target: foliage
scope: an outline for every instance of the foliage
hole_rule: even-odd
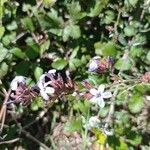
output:
[[[76,96],[69,95],[60,97],[50,104],[46,102],[40,97],[35,98],[32,102],[30,106],[25,107],[19,104],[10,107],[7,113],[3,132],[0,135],[0,149],[9,149],[20,148],[28,149],[34,144],[33,149],[47,148],[46,145],[52,149],[60,149],[55,137],[61,137],[63,133],[65,137],[71,136],[78,132],[82,142],[80,149],[90,149],[98,144],[100,148],[109,146],[109,149],[125,150],[128,149],[149,149],[150,145],[149,141],[150,137],[150,120],[149,116],[150,104],[150,83],[150,75],[144,73],[150,71],[150,47],[149,43],[150,39],[150,1],[146,0],[142,1],[138,0],[95,0],[91,1],[75,0],[29,0],[24,1],[10,0],[1,0],[0,5],[0,85],[1,91],[0,98],[1,107],[4,99],[3,95],[4,89],[9,89],[11,80],[17,75],[22,75],[27,77],[27,84],[30,88],[37,83],[43,73],[51,69],[55,69],[62,73],[69,69],[73,80],[78,86]],[[81,97],[77,95],[91,91],[81,83],[85,79],[95,90],[101,84],[106,84],[106,91],[112,92],[113,96],[109,99],[104,99],[105,103],[105,107],[101,109],[98,105],[93,105],[87,97]],[[102,64],[106,62],[108,57],[113,58],[113,67],[105,66],[108,70],[97,74],[88,72],[88,68],[90,61],[95,56],[99,56]],[[85,124],[89,121],[92,116],[97,116],[100,121],[98,128],[87,129]],[[34,141],[27,133],[29,133],[41,142]],[[107,130],[112,131],[113,135],[108,134]],[[13,142],[10,140],[18,138]],[[0,122],[2,116],[0,112]]]

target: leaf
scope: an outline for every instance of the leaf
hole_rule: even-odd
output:
[[[67,5],[68,10],[71,18],[73,20],[79,20],[86,16],[86,13],[81,12],[81,7],[79,2],[73,1],[71,3]]]
[[[19,58],[24,59],[26,56],[24,52],[22,52],[22,50],[16,47],[15,47],[13,48],[12,48],[10,52],[15,56]]]
[[[98,42],[94,44],[95,52],[97,55],[108,56],[115,57],[117,54],[117,49],[114,43],[112,42],[104,43]]]
[[[60,70],[64,69],[67,65],[68,64],[67,60],[63,59],[59,59],[57,60],[52,63],[52,67],[58,70]]]
[[[34,76],[36,80],[37,81],[38,81],[40,77],[43,73],[43,69],[42,68],[37,66],[34,71]]]
[[[12,30],[16,30],[18,27],[16,21],[12,21],[11,23],[6,26],[7,30],[12,31]]]
[[[89,12],[88,16],[93,17],[98,16],[102,10],[106,7],[109,1],[110,0],[103,0],[99,1],[101,0],[96,0],[95,3],[94,7],[90,9],[90,14]]]
[[[16,65],[16,69],[15,69],[18,74],[20,75],[27,76],[29,72],[30,64],[30,62],[26,61],[21,61],[20,63]]]
[[[12,32],[9,34],[5,34],[7,35],[3,36],[2,41],[4,45],[8,46],[16,37],[16,32]]]
[[[35,29],[34,25],[33,24],[32,19],[30,17],[26,17],[21,20],[21,21],[23,25],[26,30],[29,30],[33,32]]]
[[[41,44],[40,47],[40,56],[42,56],[45,51],[49,49],[50,44],[50,40],[46,40],[48,41],[43,41],[45,42]]]
[[[142,109],[144,105],[144,98],[140,95],[136,94],[138,95],[133,95],[129,101],[128,106],[129,110],[133,113],[137,113],[141,112]]]
[[[74,39],[78,39],[81,35],[80,27],[76,25],[71,25],[73,24],[69,25],[64,28],[63,35],[63,41],[66,41],[70,38],[68,37],[72,37]]]
[[[8,52],[8,50],[1,45],[0,46],[0,62],[1,62],[5,59]]]
[[[9,68],[7,64],[5,63],[7,62],[2,62],[0,65],[0,79],[2,79],[7,73]]]
[[[131,37],[135,35],[137,31],[136,30],[133,26],[129,25],[131,26],[128,26],[124,28],[124,32],[127,37]]]
[[[129,58],[126,60],[122,58],[121,58],[116,62],[115,67],[117,70],[122,70],[123,71],[130,70],[132,66],[133,65],[131,60]]]
[[[0,28],[0,40],[4,34],[5,30],[5,29],[2,25]]]
[[[44,107],[44,102],[41,97],[37,97],[32,101],[31,105],[31,109],[32,111],[36,111],[39,110],[39,109]]]
[[[67,122],[64,128],[65,131],[70,132],[81,131],[82,129],[82,122],[81,118],[76,118],[78,119],[73,119]]]
[[[127,141],[131,144],[135,146],[139,146],[137,145],[141,144],[141,142],[142,138],[140,134],[139,134],[135,131],[130,131],[129,133],[128,131],[127,137]]]
[[[149,65],[150,63],[150,51],[149,51],[146,56],[146,60],[147,58]]]

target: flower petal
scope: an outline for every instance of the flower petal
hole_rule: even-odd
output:
[[[52,69],[47,72],[50,74],[55,74],[56,72],[56,70],[54,69]]]
[[[49,100],[49,96],[48,95],[44,90],[40,90],[40,93],[43,99],[45,100]]]
[[[93,96],[90,100],[91,103],[98,104],[99,98],[100,97]]]
[[[91,90],[90,88],[90,93],[95,96],[96,95],[98,94],[98,90],[97,90],[93,88]]]
[[[106,92],[102,93],[102,95],[103,98],[108,98],[112,97],[112,93],[110,92]]]
[[[105,104],[104,100],[102,100],[104,99],[100,97],[98,103],[98,105],[102,108],[104,108]]]
[[[55,89],[51,87],[46,87],[45,92],[48,94],[53,94],[55,91]]]
[[[105,86],[106,85],[102,84],[98,87],[98,92],[103,93],[105,88]]]

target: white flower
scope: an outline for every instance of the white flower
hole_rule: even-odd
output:
[[[55,74],[56,72],[56,70],[54,69],[52,69],[47,72],[50,74]]]
[[[49,85],[52,81],[45,82],[45,78],[47,74],[43,74],[43,76],[42,74],[37,84],[38,88],[39,86],[41,96],[42,96],[44,100],[49,100],[49,96],[55,92],[55,89],[49,86]]]
[[[107,98],[113,97],[112,96],[111,92],[104,92],[105,86],[104,85],[100,85],[98,88],[98,90],[93,88],[94,89],[90,89],[90,93],[94,96],[90,99],[90,102],[97,104],[102,108],[106,105],[105,104],[104,99]]]
[[[84,125],[83,127],[89,129],[94,128],[98,128],[100,124],[100,121],[97,116],[92,116],[92,118],[91,116],[87,122],[86,121],[84,117],[83,116],[82,121]]]
[[[104,134],[108,136],[112,136],[113,135],[113,131],[111,131],[107,129],[103,129]]]
[[[14,90],[14,92],[17,88],[19,83],[25,84],[26,77],[22,76],[16,76],[12,81],[10,85],[11,90]]]

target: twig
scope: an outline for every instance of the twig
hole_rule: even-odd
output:
[[[114,113],[115,107],[115,99],[117,95],[119,89],[119,85],[118,84],[113,94],[112,100],[111,101],[111,105],[110,106],[108,115],[105,121],[106,122],[105,127],[105,129],[107,129],[109,125],[109,124],[112,120],[112,117]]]
[[[3,102],[3,104],[0,111],[0,120],[1,124],[0,128],[0,132],[2,132],[4,123],[5,121],[6,113],[7,107],[6,102],[8,101],[11,91],[11,89],[8,90],[8,93],[5,88],[2,88],[3,92],[4,92],[5,98]]]
[[[2,144],[11,144],[16,142],[20,140],[20,138],[16,138],[11,140],[5,141],[0,142],[0,146]]]
[[[20,132],[22,133],[28,138],[36,143],[40,146],[44,148],[44,150],[50,150],[50,148],[45,145],[45,144],[41,142],[30,134],[30,133],[23,129],[19,122],[18,122],[13,114],[11,114],[18,127]]]

